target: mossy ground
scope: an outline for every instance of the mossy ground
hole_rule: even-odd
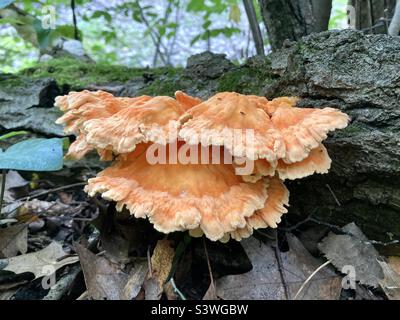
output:
[[[28,76],[31,78],[52,78],[56,80],[59,85],[68,85],[72,88],[83,88],[89,85],[95,84],[124,83],[135,78],[148,76],[155,77],[168,74],[174,74],[176,69],[170,68],[131,68],[123,66],[113,65],[108,65],[100,63],[93,63],[68,57],[56,58],[43,62],[33,67],[22,70],[18,75]]]

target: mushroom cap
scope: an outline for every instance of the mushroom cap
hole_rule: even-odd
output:
[[[131,105],[139,105],[145,101],[149,100],[150,96],[143,96],[132,98],[115,98],[112,94],[102,91],[94,92],[86,90],[80,92],[70,92],[68,95],[56,97],[55,105],[66,113],[57,120],[56,123],[65,125],[64,132],[77,135],[76,139],[70,146],[66,158],[75,159],[80,159],[95,148],[87,142],[86,134],[82,132],[84,122],[93,119],[101,119],[106,118]],[[112,160],[112,152],[107,150],[97,149],[102,160]]]
[[[276,228],[281,221],[281,216],[289,211],[284,207],[289,205],[289,191],[280,179],[276,177],[270,179],[267,191],[268,196],[262,209],[255,211],[255,213],[249,217],[246,217],[246,226],[237,229],[229,234],[234,239],[238,241],[244,238],[251,236],[254,230],[267,227]]]
[[[327,107],[322,109],[312,108],[299,108],[293,107],[297,101],[297,98],[281,97],[268,102],[267,109],[274,127],[280,131],[284,140],[285,148],[285,156],[282,158],[285,163],[293,163],[301,161],[309,155],[312,149],[318,148],[321,142],[327,138],[327,133],[336,129],[341,129],[346,127],[349,121],[348,115],[336,109]]]
[[[199,98],[195,97],[193,97],[181,91],[176,91],[175,93],[175,97],[178,102],[185,110],[187,110],[201,103],[203,101]]]
[[[317,148],[311,150],[307,158],[301,161],[293,163],[286,163],[282,160],[279,160],[277,165],[276,170],[281,180],[287,179],[291,180],[303,178],[310,175],[315,174],[313,173],[323,174],[327,173],[331,166],[331,160],[327,151],[325,147],[320,143]]]
[[[253,160],[260,158],[272,161],[284,156],[284,148],[283,140],[278,130],[274,128],[269,116],[260,106],[262,101],[267,102],[261,97],[243,95],[233,92],[223,92],[215,95],[206,101],[191,108],[180,119],[183,124],[179,134],[180,138],[190,144],[201,144],[205,146],[214,145],[222,145],[230,151],[235,157],[246,157]],[[248,135],[248,128],[254,133],[254,138]]]
[[[253,175],[242,176],[243,180],[247,182],[255,182],[265,176],[273,177],[276,173],[282,181],[287,179],[291,180],[303,178],[311,175],[315,173],[322,174],[328,173],[332,162],[326,149],[322,143],[320,143],[317,148],[311,150],[308,156],[302,161],[291,163],[287,163],[280,159],[273,163],[271,163],[263,159],[257,160],[254,163]]]
[[[179,125],[178,118],[183,114],[184,110],[180,104],[175,99],[164,96],[157,96],[146,101],[138,105],[133,105],[126,108],[105,119],[95,119],[86,121],[83,125],[83,131],[87,134],[86,138],[89,143],[100,149],[108,149],[112,150],[116,153],[128,153],[134,150],[137,144],[144,142],[153,142],[164,145],[177,139],[177,133]]]
[[[138,156],[132,159],[128,156],[124,160],[118,161],[112,166],[99,173],[97,177],[89,179],[86,189],[90,196],[100,192],[103,198],[116,201],[118,211],[125,206],[135,217],[142,218],[148,217],[156,229],[165,233],[200,228],[210,240],[219,240],[226,234],[246,225],[245,218],[252,215],[255,210],[263,208],[267,196],[266,183],[263,179],[255,183],[245,183],[235,173],[232,165],[224,164],[148,164],[146,151]],[[187,146],[183,144],[179,148]]]
[[[276,228],[281,221],[281,216],[289,211],[284,207],[289,205],[289,191],[280,179],[276,177],[271,178],[263,178],[267,183],[267,198],[262,209],[256,210],[253,215],[246,217],[246,223],[244,227],[239,227],[235,230],[226,234],[219,240],[222,242],[227,242],[231,238],[239,241],[252,235],[254,230],[267,227]],[[191,236],[195,237],[199,237],[203,235],[202,229],[194,229],[189,231]]]

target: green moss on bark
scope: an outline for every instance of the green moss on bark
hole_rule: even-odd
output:
[[[150,80],[165,74],[175,73],[175,69],[171,68],[131,68],[123,66],[116,66],[99,63],[92,63],[67,57],[56,58],[40,63],[33,67],[23,70],[18,74],[32,78],[54,78],[59,85],[68,85],[73,88],[83,88],[89,85],[94,84],[124,83],[138,77],[148,77]]]

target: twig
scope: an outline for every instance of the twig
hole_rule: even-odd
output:
[[[154,45],[155,45],[156,50],[158,50],[158,53],[163,63],[166,65],[166,61],[164,55],[161,51],[159,47],[157,49],[157,36],[151,26],[145,15],[142,7],[140,6],[139,1],[136,1],[139,11],[141,18],[144,24],[145,24],[149,31],[149,33]],[[160,41],[160,46],[162,46],[164,48],[163,44]]]
[[[329,184],[326,184],[326,186],[332,195],[334,199],[338,205],[339,206],[341,206],[341,204],[335,194],[331,188]]]
[[[316,269],[305,281],[301,286],[294,297],[294,300],[296,300],[298,296],[307,284],[312,278],[315,274],[317,274],[320,270],[326,266],[331,263],[331,260],[329,260],[327,261]]]
[[[149,272],[149,276],[151,279],[153,275],[152,268],[151,258],[150,251],[150,245],[147,250],[147,256],[148,266]]]
[[[216,296],[216,290],[213,275],[211,266],[209,258],[208,251],[206,245],[205,237],[203,235],[203,244],[205,252],[206,259],[207,261],[208,269],[210,277],[210,286],[212,287],[213,295],[215,298]]]
[[[263,56],[265,55],[262,35],[257,21],[257,17],[253,2],[253,0],[243,0],[243,2],[248,19],[252,34],[256,49],[257,54]]]
[[[2,180],[1,184],[0,199],[0,218],[2,215],[2,209],[4,196],[5,192],[6,176],[6,169],[2,169],[1,174]]]
[[[276,231],[276,236],[275,240],[276,244],[274,248],[275,250],[275,256],[278,263],[278,268],[281,279],[284,289],[284,293],[287,300],[290,300],[290,294],[287,283],[286,278],[283,267],[282,259],[280,253],[278,238],[278,234]]]
[[[178,294],[182,301],[183,300],[187,300],[183,293],[178,289],[173,278],[172,277],[170,281],[173,288],[175,292],[176,293]]]
[[[77,21],[75,9],[75,0],[71,0],[71,7],[73,20],[74,30],[74,38],[75,40],[79,40],[79,34],[77,26]]]
[[[156,67],[157,62],[159,53],[160,51],[160,47],[162,43],[162,37],[160,33],[157,33],[157,37],[156,48],[155,53],[153,59],[153,67]],[[169,18],[169,17],[171,10],[172,5],[172,1],[168,1],[168,4],[165,10],[163,21],[164,24],[166,24]],[[168,61],[167,62],[168,64]]]
[[[47,194],[63,190],[75,187],[80,186],[86,185],[86,182],[79,182],[81,183],[76,183],[59,187],[47,190],[43,192],[33,195],[26,196],[15,200],[16,201],[23,201],[33,199]]]
[[[88,291],[86,291],[82,293],[76,300],[87,300],[88,296]]]

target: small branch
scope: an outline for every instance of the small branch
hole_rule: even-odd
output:
[[[299,289],[295,296],[294,295],[294,300],[296,300],[299,295],[304,288],[311,279],[323,268],[331,263],[331,260],[329,260],[327,261],[316,269],[305,281]]]
[[[79,38],[79,34],[77,26],[77,21],[75,9],[76,5],[75,4],[75,0],[71,0],[71,7],[73,19],[74,31],[74,39],[76,40],[80,40]]]
[[[177,293],[181,299],[182,300],[187,300],[183,293],[178,289],[173,278],[171,278],[170,282],[172,286],[174,291],[176,292],[174,293]]]
[[[278,232],[276,232],[275,244],[276,244],[274,248],[275,250],[275,256],[278,263],[278,268],[282,284],[284,289],[284,293],[287,300],[291,300],[290,293],[287,283],[282,260],[279,247]]]
[[[157,44],[157,35],[155,34],[153,29],[146,17],[144,13],[143,8],[140,6],[139,1],[137,1],[137,5],[140,13],[141,18],[144,24],[145,24],[149,31],[150,36],[157,52],[160,57],[160,58],[165,65],[166,65],[166,61],[164,55],[161,51],[160,48],[162,45],[161,41],[158,47]]]
[[[153,67],[156,67],[157,62],[158,58],[158,55],[160,51],[160,47],[162,43],[162,37],[160,33],[158,33],[157,36],[156,46],[155,53],[153,59]],[[166,24],[169,18],[170,13],[172,5],[172,1],[169,1],[164,14],[163,23]]]
[[[326,186],[332,195],[334,199],[338,205],[339,206],[341,206],[341,204],[335,194],[331,188],[329,184],[326,184]]]
[[[212,288],[214,298],[215,297],[217,296],[216,293],[215,283],[214,282],[212,270],[209,258],[208,251],[206,245],[205,237],[203,235],[203,244],[205,252],[206,259],[207,261],[208,269],[210,277],[210,285]]]
[[[0,199],[0,219],[2,216],[2,209],[4,197],[5,192],[6,176],[7,176],[6,171],[7,171],[6,169],[2,169],[1,174],[2,180],[1,184]]]
[[[53,189],[47,190],[43,192],[33,195],[26,196],[15,200],[16,201],[23,201],[33,199],[50,193],[59,191],[75,187],[79,186],[83,186],[86,185],[86,182],[79,182],[81,183],[76,183],[64,186],[58,187]]]
[[[252,34],[256,49],[257,54],[263,56],[265,55],[264,48],[263,40],[262,36],[257,19],[257,18],[253,2],[253,0],[243,0],[243,2],[248,19]]]

